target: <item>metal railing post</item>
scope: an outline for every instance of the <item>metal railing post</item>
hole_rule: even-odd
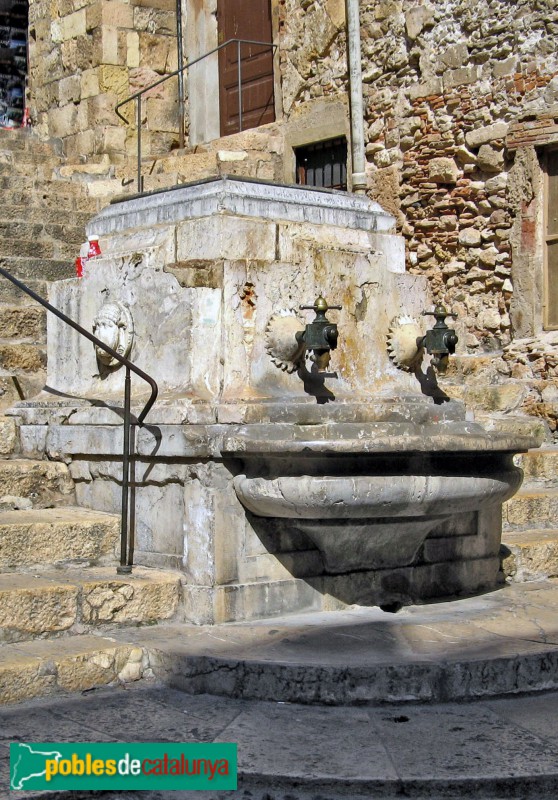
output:
[[[138,193],[142,193],[143,185],[141,170],[141,160],[142,156],[141,139],[141,127],[142,123],[141,108],[141,95],[138,95],[137,100],[137,187]]]
[[[241,56],[241,44],[240,40],[237,40],[237,60],[238,82],[238,99],[239,121],[239,131],[242,131],[242,79]]]
[[[118,573],[131,573],[133,564],[133,552],[135,540],[135,508],[130,508],[129,498],[130,492],[130,468],[135,450],[135,425],[142,425],[145,418],[156,401],[158,394],[158,386],[154,379],[123,356],[55,307],[0,266],[0,274],[78,333],[109,354],[121,365],[126,367],[124,407],[122,498],[121,525],[121,545],[120,566],[116,568]],[[138,417],[131,423],[131,379],[130,370],[148,383],[151,388],[151,395]]]
[[[122,574],[128,574],[132,572],[132,565],[130,561],[128,549],[129,517],[129,487],[130,465],[130,415],[131,393],[131,383],[130,370],[126,366],[124,405],[123,442],[122,490],[121,517],[121,537],[120,564],[117,568],[117,573]]]
[[[119,110],[128,103],[137,100],[138,151],[137,178],[138,193],[143,192],[143,179],[141,173],[141,97],[151,90],[175,76],[179,76],[179,95],[181,91],[180,86],[183,74],[189,68],[224,48],[236,43],[237,47],[237,65],[239,92],[239,129],[243,131],[242,90],[242,79],[241,48],[242,44],[246,44],[270,48],[273,54],[277,51],[277,46],[271,42],[263,42],[254,40],[238,39],[230,39],[202,55],[185,64],[180,68],[164,76],[150,85],[119,102],[115,107],[115,112],[120,119],[127,124],[130,123]],[[179,126],[182,125],[182,134],[178,134],[182,136],[182,147],[185,139],[184,126],[184,95],[182,87],[182,110],[180,114]]]
[[[179,116],[179,145],[180,149],[184,149],[185,141],[184,116],[185,112],[184,99],[184,72],[183,49],[182,0],[177,0],[177,42],[178,48],[177,52],[178,62],[178,94]]]

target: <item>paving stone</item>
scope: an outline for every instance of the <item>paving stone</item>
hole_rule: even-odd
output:
[[[231,623],[217,626],[169,625],[124,634],[147,651],[150,668],[160,680],[191,693],[211,693],[225,696],[316,704],[402,703],[420,700],[429,702],[490,696],[558,687],[558,585],[553,581],[512,586],[478,597],[404,609],[393,615],[370,607],[329,613],[309,613],[246,623]]]

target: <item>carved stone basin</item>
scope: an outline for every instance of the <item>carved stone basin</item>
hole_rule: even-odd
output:
[[[521,483],[522,472],[513,465],[513,453],[522,449],[521,437],[488,432],[473,423],[452,422],[428,427],[418,435],[412,424],[377,423],[306,426],[259,425],[245,426],[226,439],[222,452],[241,460],[242,472],[233,479],[237,496],[248,511],[257,517],[287,520],[290,527],[307,535],[322,554],[325,568],[330,573],[404,566],[412,562],[420,546],[433,528],[454,515],[481,510],[492,504],[500,504],[513,495]],[[525,447],[532,442],[526,437]]]

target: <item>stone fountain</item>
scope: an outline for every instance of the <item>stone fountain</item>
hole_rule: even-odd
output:
[[[354,603],[387,607],[490,589],[498,582],[502,503],[518,489],[522,474],[513,466],[513,454],[538,444],[535,436],[518,425],[505,431],[485,430],[439,388],[433,363],[444,359],[422,347],[428,323],[422,312],[433,309],[425,278],[404,273],[404,241],[393,233],[394,219],[365,197],[226,177],[115,202],[91,221],[88,232],[100,236],[102,256],[88,263],[83,277],[55,284],[50,301],[89,330],[104,331],[113,344],[159,382],[161,395],[145,426],[138,431],[134,475],[137,510],[136,561],[142,565],[179,568],[184,574],[187,619],[207,623],[256,618],[305,609],[333,609]],[[19,406],[24,451],[66,459],[76,482],[79,504],[106,511],[119,511],[122,369],[99,358],[92,345],[50,318],[48,387],[40,398]],[[134,398],[139,408],[143,387],[134,384]],[[328,341],[322,349],[311,336],[316,333]],[[321,325],[312,327],[315,312]]]

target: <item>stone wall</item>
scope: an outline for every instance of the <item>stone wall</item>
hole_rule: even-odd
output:
[[[483,382],[489,386],[513,386],[513,407],[543,417],[554,431],[558,420],[558,332],[543,330],[543,177],[539,152],[549,143],[558,143],[558,11],[553,0],[477,0],[382,0],[360,4],[368,193],[397,218],[398,229],[406,239],[407,270],[429,278],[434,297],[456,312],[460,355],[447,381],[447,387]],[[54,0],[31,1],[31,114],[41,135],[62,138],[70,160],[103,156],[109,163],[135,157],[135,125],[120,124],[113,111],[115,102],[176,67],[175,0]],[[294,181],[294,146],[349,133],[344,0],[272,0],[278,47],[277,108],[282,115],[272,133],[281,143],[284,181]],[[172,80],[144,102],[144,154],[164,154],[176,145],[176,83]],[[509,411],[505,390],[473,402],[480,410]],[[196,26],[196,16],[185,2],[187,26]]]
[[[33,125],[41,137],[63,139],[65,153],[71,161],[108,154],[113,162],[135,153],[136,145],[134,126],[128,128],[114,113],[115,105],[130,94],[152,83],[177,68],[175,0],[57,0],[51,3],[44,0],[30,0],[29,68],[30,112]],[[176,81],[172,80],[151,93],[144,103],[143,114],[148,129],[144,141],[144,152],[167,152],[176,140]],[[135,113],[132,103],[128,114]]]
[[[509,2],[450,0],[394,2],[361,4],[366,153],[369,194],[395,215],[406,242],[408,271],[428,276],[434,296],[458,314],[461,355],[494,354],[479,367],[458,361],[448,383],[482,382],[491,385],[520,382],[513,392],[514,406],[543,417],[555,431],[557,411],[558,333],[543,331],[542,308],[543,256],[541,147],[558,140],[558,55],[556,47],[558,11],[553,0]],[[287,4],[283,28],[286,53],[282,61],[285,114],[303,114],[312,97],[346,92],[345,47],[343,28],[334,34],[324,2],[295,3],[296,11]],[[478,399],[480,410],[510,410],[502,393]],[[326,22],[314,48],[308,32],[316,15]]]

